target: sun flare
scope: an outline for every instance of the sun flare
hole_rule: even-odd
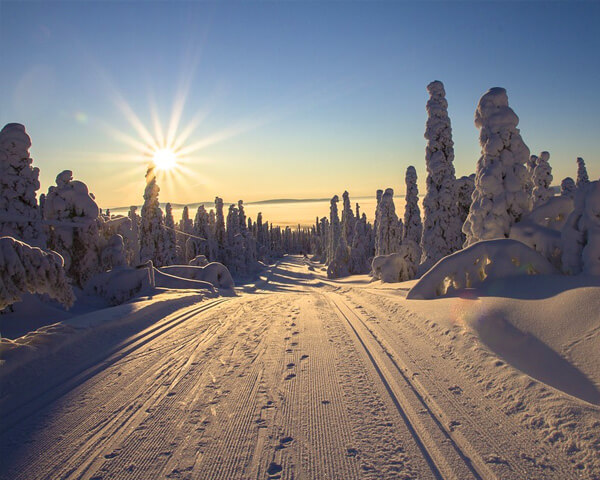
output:
[[[172,150],[168,149],[160,149],[155,152],[153,156],[153,161],[157,169],[167,171],[171,170],[177,166],[177,155]]]

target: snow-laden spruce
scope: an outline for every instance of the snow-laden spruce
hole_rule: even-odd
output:
[[[363,213],[361,217],[357,216],[354,227],[354,231],[350,248],[350,259],[349,270],[351,274],[364,274],[370,272],[370,265],[369,261],[372,254],[370,247],[370,237],[369,226],[367,222],[366,214]],[[358,212],[358,203],[357,205],[357,214]]]
[[[435,81],[426,86],[430,96],[426,106],[428,115],[425,134],[427,140],[426,153],[426,163],[427,173],[425,198],[423,202],[424,212],[424,220],[421,244],[423,251],[423,258],[425,269],[445,256],[461,248],[462,244],[461,225],[458,218],[455,183],[454,154],[451,125],[447,110],[448,105],[443,84],[439,81]]]
[[[560,195],[562,196],[566,196],[572,198],[574,198],[577,189],[575,181],[570,177],[565,177],[561,182],[561,188]]]
[[[456,179],[455,186],[457,193],[457,207],[460,225],[463,225],[467,218],[472,201],[472,196],[475,186],[475,173],[470,175],[461,177]],[[461,234],[461,242],[464,243],[466,237],[462,231]]]
[[[339,278],[349,275],[349,266],[350,260],[347,243],[339,220],[337,204],[340,198],[335,194],[330,201],[330,232],[328,240],[327,259],[327,274],[328,278]]]
[[[395,211],[395,207],[393,199],[394,192],[392,188],[388,188],[384,192],[379,201],[376,213],[375,250],[375,256],[392,254],[398,252],[402,243],[403,226],[402,221],[398,219]]]
[[[483,240],[507,237],[513,224],[521,219],[529,210],[529,196],[527,192],[528,174],[525,165],[530,153],[528,148],[523,141],[517,127],[519,120],[517,116],[508,104],[508,97],[505,88],[494,87],[487,92],[480,99],[475,115],[475,124],[480,130],[480,144],[483,152],[477,164],[473,199],[469,214],[463,228],[466,238],[465,244],[470,245],[478,241]]]
[[[578,156],[577,161],[577,178],[576,183],[577,189],[590,183],[589,177],[587,171],[584,159]]]
[[[552,169],[549,162],[550,154],[546,151],[542,151],[538,158],[533,173],[533,186],[531,202],[532,209],[538,207],[548,201],[554,194],[551,188],[551,184],[553,179],[552,173]]]
[[[40,188],[39,177],[39,168],[31,166],[33,161],[29,154],[31,140],[22,124],[15,123],[8,123],[0,132],[0,236],[13,236],[30,244],[45,247],[45,238],[41,222],[41,216],[35,192]]]
[[[20,300],[25,293],[46,294],[68,308],[72,306],[75,300],[74,294],[65,274],[62,257],[55,252],[46,252],[37,247],[33,247],[12,237],[0,237],[0,310]]]
[[[100,270],[100,257],[101,241],[99,231],[100,220],[99,215],[100,211],[87,186],[81,181],[73,180],[73,173],[69,170],[65,170],[56,177],[56,185],[49,188],[44,207],[44,217],[49,225],[48,247],[60,253],[65,262],[65,269],[78,286],[83,287],[89,278]]]
[[[141,220],[140,216],[137,213],[137,206],[130,206],[130,209],[128,213],[128,216],[131,221],[131,233],[132,237],[130,259],[129,264],[133,266],[140,263],[140,245],[139,232]]]
[[[165,206],[165,222],[163,236],[163,249],[164,253],[163,264],[167,265],[176,264],[179,257],[176,238],[175,223],[172,211],[171,203],[167,203]]]
[[[568,218],[562,232],[562,265],[564,273],[573,274],[584,273],[594,275],[600,275],[600,181],[593,181],[578,188],[575,198],[575,206]]]
[[[417,179],[417,175],[415,167],[409,166],[406,171],[405,177],[406,187],[406,201],[404,215],[404,225],[403,240],[411,240],[419,244],[421,240],[423,228],[420,211],[418,194]]]
[[[215,235],[215,253],[211,260],[216,261],[223,261],[224,257],[226,240],[225,237],[225,220],[223,208],[224,208],[223,199],[217,196],[214,203],[216,212],[214,229]]]
[[[144,203],[141,211],[140,234],[140,259],[143,264],[150,260],[157,266],[162,266],[164,257],[163,227],[164,223],[162,210],[160,209],[158,196],[160,189],[156,181],[155,167],[152,163],[148,168],[146,174],[146,185],[144,193]]]
[[[556,273],[556,269],[540,254],[518,241],[511,239],[498,239],[478,242],[441,260],[422,277],[411,289],[407,295],[407,299],[432,299],[459,289],[476,287],[488,282],[503,278],[519,275],[549,274]]]
[[[353,236],[356,219],[352,210],[352,209],[348,191],[344,191],[343,196],[342,194],[343,205],[341,221],[342,227],[342,232],[345,238],[348,245],[352,243]]]

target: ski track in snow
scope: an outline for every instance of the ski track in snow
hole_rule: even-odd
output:
[[[384,291],[329,283],[308,274],[300,261],[291,257],[273,270],[254,294],[202,303],[178,311],[108,351],[98,363],[55,386],[11,412],[3,412],[1,479],[299,479],[469,479],[578,478],[569,460],[525,428],[499,405],[488,384],[455,350],[454,341],[469,341],[460,324],[448,329],[423,321]]]

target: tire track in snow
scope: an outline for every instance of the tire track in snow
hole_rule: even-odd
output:
[[[327,294],[332,306],[346,322],[363,348],[366,356],[373,365],[385,388],[413,436],[435,477],[439,479],[454,479],[463,480],[470,479],[497,478],[481,460],[470,458],[437,418],[425,400],[414,385],[379,341],[370,331],[362,319],[336,294]]]

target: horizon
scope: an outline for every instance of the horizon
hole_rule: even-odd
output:
[[[200,197],[243,198],[246,202],[280,197],[326,197],[345,189],[357,196],[373,195],[376,189],[391,186],[399,196],[404,192],[404,171],[410,165],[417,167],[419,191],[425,193],[425,138],[427,83],[438,78],[445,84],[454,136],[456,176],[472,174],[481,151],[472,117],[479,97],[496,84],[507,88],[510,105],[520,118],[519,128],[532,154],[549,150],[555,185],[567,176],[575,177],[575,158],[585,158],[591,179],[600,176],[595,139],[596,112],[600,106],[594,87],[600,74],[598,62],[589,62],[600,48],[593,21],[600,12],[599,3],[511,4],[511,22],[489,29],[488,19],[506,4],[492,2],[371,4],[333,3],[294,4],[136,3],[1,2],[0,40],[11,47],[3,52],[4,65],[11,65],[0,84],[9,99],[0,112],[1,123],[23,122],[32,139],[31,155],[40,171],[41,193],[45,192],[59,172],[69,169],[94,192],[99,204],[137,204],[142,197],[150,143],[179,142],[184,158],[173,172],[159,174],[160,199],[185,205]],[[531,25],[541,25],[552,34],[531,36]],[[19,32],[25,23],[32,34],[23,37]]]

